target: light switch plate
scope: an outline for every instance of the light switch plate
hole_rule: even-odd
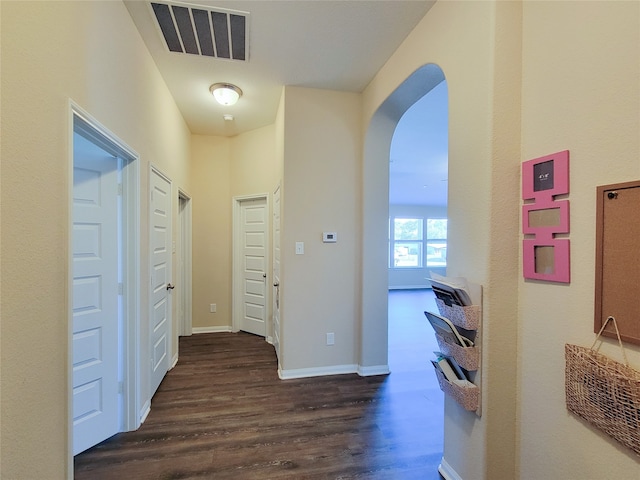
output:
[[[295,248],[295,252],[297,255],[301,255],[304,254],[304,242],[296,242]]]

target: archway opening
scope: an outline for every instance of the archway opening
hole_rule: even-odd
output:
[[[445,80],[444,71],[436,64],[427,64],[417,70],[402,83],[381,105],[373,116],[366,134],[364,154],[363,177],[363,223],[361,333],[360,363],[362,371],[388,369],[388,301],[390,249],[389,242],[389,164],[392,139],[401,118],[409,109],[413,105]]]

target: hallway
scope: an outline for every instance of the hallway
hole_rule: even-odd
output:
[[[353,374],[282,381],[277,378],[273,348],[259,337],[244,333],[202,334],[180,338],[180,361],[164,380],[154,398],[150,415],[139,430],[120,434],[75,457],[75,479],[100,479],[128,478],[145,479],[175,478],[268,479],[354,479],[438,480],[437,468],[442,454],[442,397],[428,360],[435,344],[422,311],[429,308],[431,292],[389,292],[391,375],[363,377]]]

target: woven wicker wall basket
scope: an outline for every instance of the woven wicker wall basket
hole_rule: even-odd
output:
[[[625,365],[595,351],[593,347],[589,348],[569,344],[565,345],[566,368],[565,373],[566,405],[569,410],[640,455],[640,372],[630,367],[623,349]],[[608,318],[602,329],[607,325]],[[596,340],[600,337],[601,330]]]

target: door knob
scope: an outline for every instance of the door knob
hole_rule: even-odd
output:
[[[279,283],[274,283],[273,286],[275,287],[279,287]]]
[[[166,289],[167,291],[170,290],[174,289],[175,287],[176,286],[172,285],[169,283],[168,285],[167,283]]]

